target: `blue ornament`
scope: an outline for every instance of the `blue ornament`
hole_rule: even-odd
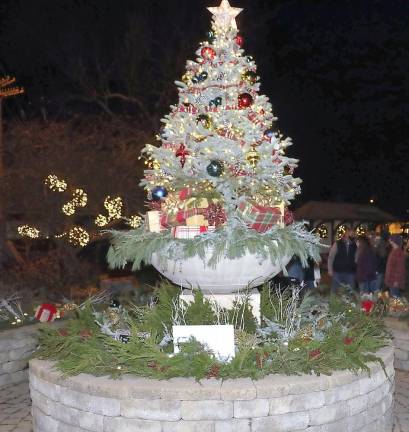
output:
[[[265,130],[263,134],[266,139],[271,140],[275,135],[274,131],[272,129],[269,129]]]
[[[199,76],[199,80],[202,81],[206,80],[208,77],[208,73],[205,71],[203,71]]]
[[[222,98],[220,97],[216,97],[214,100],[214,102],[216,106],[220,106],[222,103]]]
[[[191,80],[193,84],[197,84],[199,81],[199,77],[197,76],[193,76]]]
[[[154,188],[151,193],[153,202],[154,201],[159,201],[165,198],[168,194],[168,192],[166,188],[162,186],[158,186]]]
[[[213,177],[219,177],[222,175],[223,171],[223,163],[220,161],[216,160],[212,160],[206,169],[208,174]]]
[[[120,304],[120,302],[116,299],[112,299],[110,303],[110,306],[108,307],[113,308],[119,308]]]

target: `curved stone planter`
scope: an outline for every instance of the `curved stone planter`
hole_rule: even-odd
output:
[[[261,285],[276,275],[287,265],[292,256],[285,256],[279,261],[272,263],[270,259],[260,259],[255,255],[248,253],[241,257],[233,259],[229,259],[225,257],[220,258],[215,267],[211,267],[206,264],[211,259],[211,252],[208,250],[204,260],[197,255],[183,260],[172,260],[161,257],[159,253],[153,253],[151,262],[154,267],[163,275],[177,285],[187,288],[197,288],[205,293],[214,294],[223,294],[236,293],[240,290],[252,288]]]
[[[388,329],[392,334],[393,338],[393,342],[395,347],[395,359],[394,364],[396,369],[407,371],[409,371],[409,326],[407,322],[399,321],[397,318],[389,317],[385,319],[385,324]]]
[[[0,331],[0,387],[13,383],[25,382],[28,378],[28,359],[36,348],[38,339],[37,337],[38,325],[30,325],[26,326]]]
[[[298,431],[319,432],[353,431],[368,432],[390,432],[392,428],[393,391],[394,387],[393,347],[385,347],[377,353],[385,362],[388,379],[379,364],[370,364],[371,376],[364,374],[355,375],[349,372],[336,372],[331,376],[294,376],[272,375],[261,380],[241,379],[221,381],[212,379],[199,382],[186,378],[179,378],[163,381],[127,376],[117,380],[83,374],[66,379],[53,368],[54,363],[48,361],[30,360],[30,387],[33,404],[34,432],[205,432],[294,432]]]

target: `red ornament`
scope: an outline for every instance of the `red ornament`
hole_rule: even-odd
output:
[[[253,102],[253,97],[248,93],[243,93],[238,96],[238,105],[239,109],[247,108],[250,107]]]
[[[371,313],[374,308],[375,304],[373,301],[369,300],[365,300],[361,302],[361,310],[367,314]]]
[[[344,345],[351,345],[354,339],[355,338],[349,337],[348,336],[344,338],[343,341]]]
[[[242,47],[244,43],[244,37],[240,35],[237,35],[234,39],[234,40],[239,47]]]
[[[285,225],[289,225],[293,223],[294,221],[293,213],[289,210],[286,208],[284,211],[284,221]]]
[[[205,61],[210,61],[214,59],[216,55],[216,51],[213,48],[209,47],[203,47],[201,50],[201,55]]]
[[[225,212],[223,208],[220,204],[215,204],[211,203],[207,209],[206,214],[205,216],[209,223],[209,225],[218,227],[219,226],[225,223],[227,219],[226,216]]]
[[[191,194],[192,190],[190,188],[186,187],[182,189],[181,189],[179,193],[179,196],[180,200],[184,200],[188,198]]]
[[[182,142],[177,150],[175,154],[176,157],[180,157],[180,163],[182,168],[184,167],[186,160],[186,156],[190,155],[189,151],[187,151],[185,146]]]
[[[309,359],[316,359],[320,357],[321,355],[321,350],[319,349],[315,349],[311,351],[310,351],[309,355]]]

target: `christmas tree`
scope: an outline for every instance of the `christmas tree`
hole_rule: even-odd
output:
[[[181,80],[175,82],[178,87],[179,99],[162,121],[163,126],[157,138],[160,142],[159,146],[147,144],[142,153],[147,168],[141,184],[147,191],[149,210],[144,225],[136,230],[125,232],[113,232],[113,244],[107,258],[113,267],[122,266],[131,260],[138,269],[142,261],[150,263],[155,253],[164,259],[183,260],[196,255],[205,260],[208,267],[215,267],[222,257],[234,259],[250,253],[262,259],[280,262],[281,269],[292,255],[297,254],[304,263],[309,256],[318,258],[318,238],[305,230],[302,224],[294,223],[288,206],[293,198],[300,193],[300,179],[293,176],[298,160],[286,156],[286,149],[292,144],[291,139],[274,130],[273,125],[276,119],[268,98],[260,93],[260,84],[256,65],[251,56],[245,55],[243,48],[244,39],[238,32],[235,18],[243,9],[231,7],[228,0],[222,0],[221,6],[208,8],[213,16],[212,29],[196,51],[197,59],[187,61],[186,71]]]

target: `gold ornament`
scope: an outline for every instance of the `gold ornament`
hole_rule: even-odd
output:
[[[260,156],[258,152],[255,148],[255,146],[252,146],[250,150],[247,152],[245,156],[248,163],[254,168],[256,167],[260,159]]]
[[[190,135],[192,136],[192,137],[195,142],[201,142],[206,139],[206,136],[200,135],[194,133]]]
[[[175,193],[169,193],[168,195],[162,203],[162,207],[165,212],[171,214],[176,214],[179,209],[180,203],[180,201],[179,194]]]
[[[277,198],[271,194],[268,194],[256,193],[253,198],[256,203],[262,206],[267,207],[272,207],[276,205],[277,205]]]
[[[313,330],[311,325],[310,325],[301,330],[300,339],[304,342],[308,343],[309,342],[313,339]]]
[[[199,116],[198,114],[196,121],[201,124],[204,128],[209,129],[212,127],[212,122],[210,116],[206,114],[200,114]]]

